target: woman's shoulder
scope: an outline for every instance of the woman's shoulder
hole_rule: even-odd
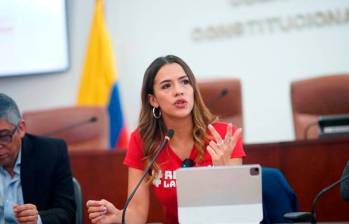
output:
[[[131,132],[131,136],[140,136],[139,131],[139,130],[140,129],[136,128]]]
[[[128,151],[138,151],[143,152],[143,144],[141,136],[139,131],[137,128],[131,132],[131,134],[128,146]]]
[[[133,140],[140,141],[141,139],[140,133],[138,128],[136,128],[131,132],[130,139],[131,140]]]
[[[138,129],[136,129],[131,132],[127,153],[124,160],[124,164],[130,167],[131,167],[143,170],[144,169],[142,159],[144,157],[143,152],[143,145],[141,139],[140,134]]]

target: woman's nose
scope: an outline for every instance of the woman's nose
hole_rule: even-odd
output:
[[[180,85],[179,84],[175,85],[175,89],[174,87],[175,91],[175,96],[182,95],[183,95],[183,87]]]

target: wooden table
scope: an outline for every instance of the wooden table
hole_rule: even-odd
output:
[[[245,148],[247,156],[244,160],[244,164],[258,163],[263,166],[267,166],[279,168],[285,175],[289,183],[296,193],[300,204],[300,210],[307,211],[311,209],[312,200],[319,191],[330,184],[339,179],[347,160],[349,160],[349,138],[340,138],[336,139],[325,139],[302,141],[270,143],[262,144],[245,144]],[[104,198],[115,204],[118,208],[122,208],[127,192],[127,167],[122,164],[125,154],[124,150],[115,151],[103,150],[90,150],[69,153],[70,157],[73,173],[80,183],[82,188],[84,203],[89,199],[100,199]],[[349,221],[349,203],[342,200],[339,194],[339,189],[338,187],[322,197],[319,202],[317,212],[319,221]],[[149,222],[161,221],[163,216],[161,207],[152,196],[149,218]],[[85,208],[84,211],[84,219],[85,223],[89,223]]]

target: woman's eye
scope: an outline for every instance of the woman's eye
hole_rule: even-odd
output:
[[[182,83],[186,85],[191,83],[189,81],[188,79],[184,79],[183,81],[182,79]]]
[[[161,89],[166,89],[170,87],[170,84],[168,83],[163,85],[162,84]]]

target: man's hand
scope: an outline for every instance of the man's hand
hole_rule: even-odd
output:
[[[38,218],[38,211],[35,205],[31,204],[27,204],[19,205],[17,204],[13,206],[13,210],[17,221],[18,222],[22,224],[37,224]]]

